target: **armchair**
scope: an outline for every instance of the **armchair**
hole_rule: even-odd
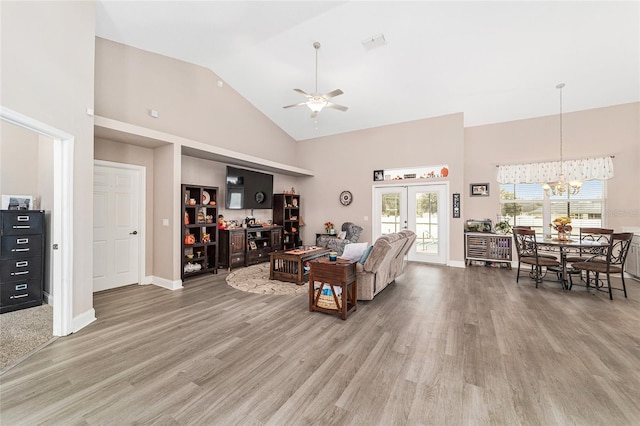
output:
[[[363,230],[363,228],[350,222],[346,222],[342,224],[342,231],[346,231],[346,235],[344,239],[340,239],[332,235],[319,235],[316,240],[316,246],[327,248],[338,253],[338,257],[343,254],[345,246],[348,244],[357,242]]]

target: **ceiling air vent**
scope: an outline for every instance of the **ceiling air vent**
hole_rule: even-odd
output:
[[[386,44],[386,42],[385,38],[383,34],[380,34],[369,37],[361,42],[366,50],[371,50],[377,48]]]

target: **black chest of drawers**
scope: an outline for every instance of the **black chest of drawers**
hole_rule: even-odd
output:
[[[0,210],[0,313],[8,312],[41,305],[43,301],[43,287],[45,248],[45,220],[43,211],[28,211]]]

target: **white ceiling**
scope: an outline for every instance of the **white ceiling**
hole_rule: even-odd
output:
[[[559,95],[555,87],[558,82],[567,83],[562,95],[564,112],[640,101],[640,2],[577,2],[413,1],[409,2],[327,1],[180,1],[170,2],[98,0],[97,5],[97,36],[208,67],[293,138],[299,140],[454,113],[463,112],[466,127],[559,113]],[[315,124],[307,107],[281,108],[305,99],[292,90],[297,87],[311,94],[315,84],[315,41],[320,41],[318,90],[321,94],[339,88],[345,92],[333,101],[349,107],[347,113],[325,108]],[[362,41],[383,33],[387,44],[371,50],[364,49]]]

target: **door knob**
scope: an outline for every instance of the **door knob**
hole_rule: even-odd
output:
[[[137,231],[134,231],[129,234],[131,235],[137,235],[138,234]]]

